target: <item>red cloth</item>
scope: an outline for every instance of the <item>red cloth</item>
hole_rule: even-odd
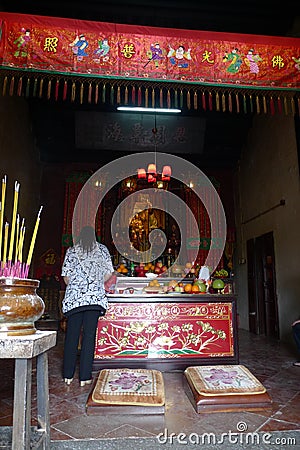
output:
[[[119,24],[9,13],[0,13],[0,22],[2,30],[2,38],[0,42],[0,66],[18,68],[23,70],[73,74],[103,75],[107,78],[154,79],[217,85],[252,86],[256,89],[260,87],[291,89],[300,88],[300,72],[297,67],[300,50],[300,39],[294,38],[221,33],[193,30],[183,30]]]

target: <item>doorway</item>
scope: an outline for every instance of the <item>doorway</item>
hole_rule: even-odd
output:
[[[276,290],[276,279],[274,249],[274,241],[273,232],[270,232],[256,238],[251,239],[247,241],[248,280],[248,295],[249,317],[249,330],[256,334],[279,338],[278,308]]]

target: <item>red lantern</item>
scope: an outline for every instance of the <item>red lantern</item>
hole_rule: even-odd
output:
[[[153,174],[149,173],[148,176],[148,182],[154,182],[152,183],[156,182],[156,178]]]
[[[138,179],[146,179],[146,170],[143,168],[139,168],[137,172],[138,174]]]
[[[169,166],[164,166],[162,172],[162,180],[165,181],[169,181],[172,173],[171,167]]]
[[[148,174],[156,175],[156,165],[154,163],[150,163],[148,166]]]

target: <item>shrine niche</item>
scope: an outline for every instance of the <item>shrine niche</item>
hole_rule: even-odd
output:
[[[158,229],[165,231],[165,215],[164,211],[149,207],[152,205],[148,203],[144,204],[143,202],[136,202],[134,206],[134,210],[135,214],[131,220],[129,226],[129,233],[130,239],[134,248],[140,251],[145,251],[150,248],[149,235],[153,230]],[[147,207],[150,209],[145,209]]]
[[[117,267],[121,260],[126,259],[129,255],[119,252],[115,243],[129,241],[132,248],[141,252],[148,252],[152,246],[151,256],[156,255],[156,249],[159,249],[159,260],[168,267],[176,260],[180,251],[183,247],[184,259],[198,267],[205,263],[211,244],[211,233],[210,220],[204,205],[189,186],[170,176],[170,181],[163,181],[159,179],[154,183],[149,183],[147,179],[138,179],[139,174],[123,179],[107,192],[98,209],[95,221],[95,229],[98,240],[105,243],[109,249],[114,266]],[[144,191],[149,187],[159,190],[167,190],[175,194],[188,205],[196,219],[200,233],[200,239],[188,238],[180,233],[180,225],[166,210],[166,204],[152,206],[149,195]],[[72,245],[72,220],[75,203],[82,188],[92,175],[93,171],[71,172],[66,180],[64,225],[62,235],[62,259],[68,246]],[[234,227],[228,225],[225,251],[218,265],[218,269],[225,269],[230,273],[232,269],[232,261],[235,244],[235,232]],[[96,190],[101,187],[95,185],[95,197],[91,196],[90,200],[84,206],[82,212],[87,218],[92,202],[97,200]],[[210,178],[220,196],[221,194],[221,183],[213,177]],[[111,230],[112,219],[116,214],[116,225],[114,231]],[[126,199],[126,208],[117,208]],[[190,225],[188,218],[186,224],[188,232]],[[197,249],[197,257],[193,259],[191,255],[195,255],[195,249]],[[214,209],[214,214],[218,215],[218,211]],[[104,178],[101,183],[105,184]]]

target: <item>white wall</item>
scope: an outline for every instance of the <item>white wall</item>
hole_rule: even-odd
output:
[[[247,144],[243,151],[237,176],[237,182],[240,189],[236,199],[237,213],[237,249],[235,254],[237,279],[236,286],[238,297],[238,308],[241,328],[248,329],[248,319],[247,262],[241,265],[241,260],[246,259],[246,244],[247,240],[271,231],[274,235],[275,257],[280,339],[286,341],[291,341],[291,322],[300,316],[300,207],[299,170],[294,120],[292,116],[277,115],[273,116],[255,116],[252,129],[249,134]],[[285,200],[286,204],[266,213],[244,225],[240,224],[275,206],[281,199]]]

